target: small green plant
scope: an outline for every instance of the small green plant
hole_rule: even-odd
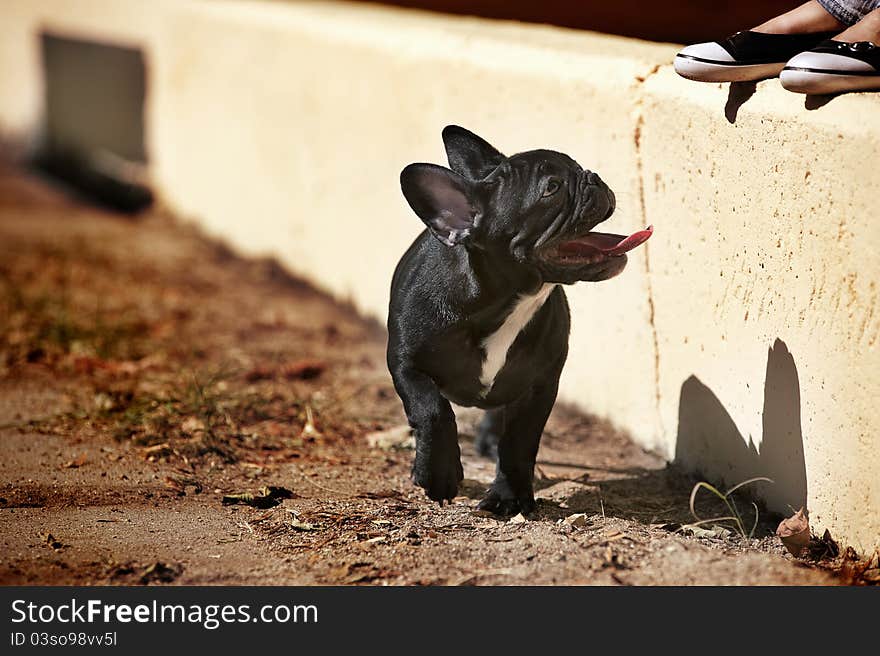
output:
[[[771,479],[764,477],[754,477],[741,482],[722,493],[719,489],[707,482],[701,481],[695,484],[692,490],[689,503],[690,511],[696,521],[687,526],[695,526],[710,523],[733,522],[740,536],[745,539],[751,539],[757,527],[759,519],[759,511],[756,503],[752,502],[754,510],[754,521],[750,530],[746,532],[744,520],[731,496],[737,490],[747,485],[758,482],[765,482],[774,483]],[[697,495],[700,489],[705,489],[714,495],[724,504],[728,511],[728,515],[704,519],[699,516],[694,508]]]
[[[231,377],[231,373],[223,369],[219,369],[215,372],[208,373],[200,372],[190,372],[189,377],[189,382],[182,391],[178,410],[182,415],[198,417],[205,425],[209,431],[216,420],[223,415],[222,395],[218,390],[219,384]]]

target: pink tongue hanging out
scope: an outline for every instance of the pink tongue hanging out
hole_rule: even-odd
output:
[[[575,240],[565,242],[559,245],[558,249],[561,254],[590,255],[601,254],[609,256],[618,256],[634,249],[649,239],[653,232],[653,225],[645,229],[634,233],[628,236],[595,232],[589,232]]]

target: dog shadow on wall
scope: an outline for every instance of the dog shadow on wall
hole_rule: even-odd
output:
[[[807,481],[801,422],[799,377],[794,359],[784,342],[777,339],[768,352],[762,418],[763,432],[759,448],[751,439],[744,439],[734,422],[716,395],[695,376],[688,377],[681,388],[675,462],[690,471],[697,471],[709,482],[722,482],[729,487],[751,477],[764,476],[773,480],[774,484],[760,483],[750,488],[764,498],[771,510],[786,514],[807,504]]]

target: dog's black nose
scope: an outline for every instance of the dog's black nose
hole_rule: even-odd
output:
[[[609,207],[603,219],[608,219],[612,215],[616,208],[616,198],[612,190],[606,187]]]
[[[612,215],[616,208],[616,198],[613,192],[604,182],[597,173],[590,171],[586,171],[586,182],[591,186],[598,187],[595,193],[605,192],[608,204],[608,208],[602,220],[608,219]]]

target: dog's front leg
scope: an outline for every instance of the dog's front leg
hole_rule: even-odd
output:
[[[459,484],[463,477],[455,418],[450,403],[440,393],[435,383],[426,375],[410,367],[399,367],[392,371],[394,385],[403,402],[408,421],[413,430],[416,441],[416,450],[412,472],[412,480],[425,490],[429,498],[442,504],[443,500],[450,500],[456,496]]]

